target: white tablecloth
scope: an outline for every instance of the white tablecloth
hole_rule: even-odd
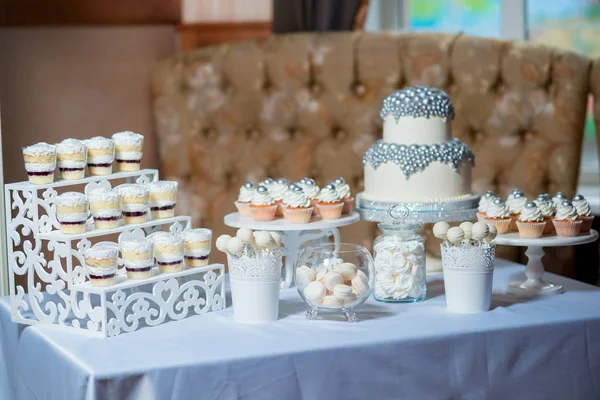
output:
[[[280,321],[266,325],[243,325],[232,322],[232,308],[107,339],[100,339],[50,326],[20,327],[10,321],[8,298],[0,298],[0,399],[277,399],[600,399],[600,292],[598,288],[548,274],[549,279],[563,284],[567,290],[565,294],[523,302],[504,293],[506,283],[523,275],[523,266],[498,260],[495,273],[492,312],[471,315],[459,315],[446,312],[442,276],[429,278],[427,301],[418,304],[390,305],[369,300],[358,312],[360,323],[350,324],[338,318],[310,321],[304,318],[305,307],[294,288],[281,292]]]

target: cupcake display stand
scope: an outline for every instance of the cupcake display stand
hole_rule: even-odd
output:
[[[563,292],[562,285],[547,282],[543,279],[544,269],[542,261],[544,254],[544,247],[557,247],[579,245],[593,242],[598,239],[598,232],[592,229],[589,233],[585,233],[575,237],[569,237],[551,236],[531,239],[525,238],[521,238],[518,232],[498,235],[495,240],[496,244],[501,245],[512,246],[527,247],[525,254],[528,258],[528,262],[525,271],[526,279],[513,282],[510,283],[506,289],[507,293],[519,296],[532,297],[543,295],[558,294]]]
[[[302,245],[308,241],[317,240],[322,240],[332,236],[336,244],[340,244],[340,236],[337,228],[353,224],[359,221],[360,217],[358,212],[354,211],[347,215],[343,215],[340,219],[332,220],[323,220],[317,217],[313,217],[310,223],[302,224],[293,224],[282,218],[267,222],[256,222],[250,217],[243,217],[237,212],[226,215],[224,219],[225,225],[235,228],[247,228],[253,230],[264,230],[281,232],[283,246],[282,253],[286,257],[285,266],[285,276],[282,280],[281,285],[281,289],[290,288],[293,284],[293,274],[295,263],[298,257]]]
[[[61,233],[56,214],[55,201],[58,188],[81,191],[82,185],[86,185],[86,192],[93,187],[110,187],[112,181],[144,184],[158,179],[158,171],[148,169],[134,172],[122,172],[104,176],[93,176],[78,180],[62,181],[44,185],[34,185],[24,182],[5,185],[5,190],[11,313],[13,322],[28,324],[49,324],[88,331],[100,337],[110,337],[142,328],[184,318],[190,315],[225,309],[224,265],[214,264],[199,268],[187,269],[180,272],[159,274],[155,267],[151,277],[143,280],[127,280],[121,259],[115,285],[104,287],[93,287],[87,279],[84,268],[83,252],[100,238],[113,235],[111,245],[118,233],[123,237],[141,237],[167,228],[173,232],[180,232],[191,225],[190,216],[180,216],[127,225],[107,230],[95,230],[91,220],[86,224],[86,233],[69,235]]]

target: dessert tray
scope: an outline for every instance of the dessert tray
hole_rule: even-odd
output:
[[[55,201],[59,188],[87,185],[86,190],[95,187],[111,187],[111,182],[144,184],[158,180],[158,170],[146,169],[134,172],[121,172],[103,176],[92,176],[77,180],[59,181],[50,184],[36,185],[24,182],[5,185],[6,215],[8,238],[8,251],[11,315],[14,322],[26,324],[48,324],[88,331],[100,337],[110,337],[142,328],[184,318],[190,315],[225,309],[224,268],[223,264],[210,264],[205,267],[185,269],[180,272],[158,274],[156,267],[151,277],[139,280],[127,280],[123,262],[120,258],[116,284],[104,287],[92,287],[85,274],[83,252],[101,237],[110,237],[114,246],[115,236],[131,239],[148,235],[167,228],[172,232],[180,232],[191,226],[191,216],[182,216],[153,220],[138,224],[122,225],[115,229],[97,230],[89,223],[85,233],[72,235],[61,233],[57,219]]]
[[[544,251],[543,247],[557,247],[579,245],[593,242],[598,239],[598,231],[592,230],[588,233],[583,233],[575,237],[550,236],[532,239],[530,238],[521,238],[518,232],[510,233],[499,235],[495,238],[496,244],[501,245],[527,247],[525,254],[528,258],[528,262],[525,271],[526,279],[512,282],[508,286],[506,290],[508,294],[531,297],[543,295],[556,294],[563,293],[563,286],[547,282],[543,279],[544,269],[542,259],[544,255]]]
[[[333,235],[334,242],[339,245],[340,241],[340,236],[337,228],[353,224],[360,220],[360,214],[354,210],[351,214],[343,215],[340,219],[330,220],[323,220],[318,217],[312,217],[311,222],[304,224],[293,224],[282,218],[267,222],[259,222],[255,221],[250,217],[243,217],[237,212],[228,214],[224,218],[225,225],[235,228],[247,228],[253,230],[260,230],[277,231],[282,233],[282,242],[284,247],[281,251],[286,258],[285,263],[285,277],[281,283],[281,288],[290,288],[293,284],[293,279],[294,267],[302,246],[308,241],[315,240],[323,240]]]

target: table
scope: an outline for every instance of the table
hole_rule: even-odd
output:
[[[303,316],[306,308],[293,288],[281,291],[280,321],[267,325],[242,325],[232,322],[232,308],[107,339],[100,339],[50,326],[21,327],[10,322],[8,298],[0,299],[0,361],[0,399],[6,399],[279,399],[518,399],[600,399],[600,289],[552,274],[552,280],[565,286],[566,294],[524,300],[504,293],[507,284],[523,274],[523,266],[498,259],[494,278],[493,311],[469,315],[450,314],[445,308],[442,276],[428,276],[428,301],[416,304],[383,304],[370,300],[357,310],[360,323],[350,324],[332,314],[331,319],[307,321]]]

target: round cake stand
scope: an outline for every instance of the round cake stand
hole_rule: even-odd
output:
[[[224,218],[225,225],[235,228],[247,228],[253,230],[278,231],[282,233],[283,253],[286,257],[285,266],[285,278],[281,283],[281,288],[283,289],[291,287],[293,283],[293,274],[295,263],[299,255],[299,251],[301,247],[306,241],[322,239],[332,235],[336,244],[340,244],[340,236],[337,228],[353,224],[360,220],[360,214],[354,210],[351,214],[343,215],[340,219],[330,220],[324,220],[318,217],[313,217],[309,223],[303,224],[293,224],[283,218],[279,218],[268,222],[259,222],[255,221],[250,217],[243,217],[237,212],[228,214]]]
[[[589,233],[585,233],[575,237],[550,236],[535,239],[521,238],[518,232],[498,235],[495,240],[496,244],[501,245],[527,247],[525,254],[528,258],[528,262],[525,271],[526,279],[518,281],[512,282],[507,286],[506,292],[513,295],[528,297],[533,297],[543,295],[558,294],[563,292],[562,285],[547,282],[542,278],[545,271],[542,261],[544,254],[544,247],[557,247],[586,244],[597,240],[598,236],[598,232],[592,229]]]

